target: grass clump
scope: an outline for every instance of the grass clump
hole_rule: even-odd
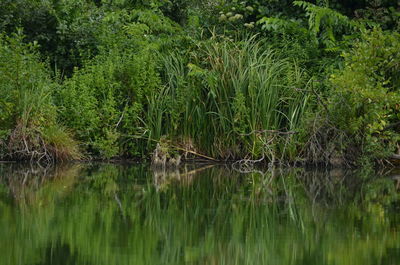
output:
[[[58,138],[57,142],[51,140],[50,134],[45,132],[58,126],[56,108],[52,101],[52,94],[57,87],[57,84],[51,80],[45,64],[41,63],[37,53],[35,43],[27,45],[23,44],[21,35],[14,35],[10,37],[0,35],[0,42],[0,89],[1,96],[0,105],[1,120],[0,127],[0,156],[21,160],[27,159],[41,161],[48,161],[58,159],[72,159],[80,157],[77,145],[71,138],[69,134],[60,128],[58,130],[58,134],[63,136]]]
[[[204,152],[220,158],[233,159],[248,157],[274,156],[282,158],[289,155],[296,147],[287,145],[300,125],[302,116],[306,110],[308,97],[302,90],[307,90],[308,82],[308,77],[295,61],[287,59],[281,59],[274,52],[261,42],[257,41],[253,38],[236,43],[228,40],[214,40],[200,47],[200,51],[185,64],[185,59],[178,57],[174,54],[164,59],[164,81],[166,85],[163,89],[160,96],[153,101],[157,108],[152,109],[152,114],[149,118],[154,126],[155,135],[166,134],[175,136],[177,131],[183,137],[195,140],[195,144]],[[171,109],[169,102],[176,102]]]

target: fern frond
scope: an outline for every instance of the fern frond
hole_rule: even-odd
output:
[[[306,11],[309,18],[309,28],[315,35],[319,33],[321,29],[321,21],[325,18],[329,23],[328,27],[343,26],[348,27],[353,26],[353,25],[350,19],[346,16],[328,7],[324,7],[315,5],[311,3],[303,1],[294,1],[293,4],[302,8]]]
[[[309,29],[311,33],[314,37],[322,42],[327,49],[332,48],[336,46],[336,41],[335,32],[336,34],[340,33],[340,30],[348,29],[352,31],[358,31],[363,28],[363,24],[357,21],[352,20],[347,17],[339,12],[332,9],[327,6],[319,6],[308,2],[302,1],[294,1],[293,3],[294,5],[302,8],[306,11],[306,15],[309,19]]]

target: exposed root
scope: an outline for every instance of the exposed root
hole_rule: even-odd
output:
[[[255,165],[266,161],[268,162],[269,167],[273,167],[277,162],[282,163],[284,159],[286,148],[290,140],[290,137],[298,132],[290,131],[268,130],[257,130],[246,134],[240,134],[243,136],[248,136],[253,134],[257,135],[258,139],[261,140],[263,146],[262,150],[262,154],[261,158],[254,160],[246,157],[243,159],[239,160],[232,164],[232,167],[237,171],[244,173],[254,172]],[[276,147],[277,143],[283,143],[283,147],[280,151],[282,157],[278,157],[278,152]]]
[[[346,133],[338,129],[327,120],[323,121],[315,118],[311,127],[309,136],[301,154],[308,163],[317,165],[320,164],[335,166],[339,167],[344,166],[350,166],[351,161],[356,160],[346,155],[351,153],[343,149],[350,149],[346,145],[345,139],[347,138]]]
[[[5,157],[14,160],[35,162],[39,164],[52,164],[56,161],[61,161],[69,159],[79,159],[81,156],[77,148],[77,143],[70,138],[69,135],[62,130],[58,128],[52,132],[51,137],[45,135],[39,129],[28,127],[21,122],[18,123],[14,130],[10,134],[7,144],[3,143],[3,149],[5,149],[6,153]]]
[[[55,160],[55,158],[50,151],[45,143],[44,139],[41,137],[40,133],[32,129],[25,127],[22,123],[18,123],[16,127],[12,132],[9,139],[7,147],[8,152],[7,156],[12,159],[21,160],[28,160],[32,162],[35,161],[39,163],[53,163]]]

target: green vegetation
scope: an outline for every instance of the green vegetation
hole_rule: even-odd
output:
[[[58,123],[56,118],[57,108],[53,103],[52,94],[58,87],[57,83],[50,78],[48,70],[43,63],[39,61],[38,55],[35,51],[35,44],[23,44],[21,35],[15,35],[8,37],[2,35],[0,38],[0,91],[1,95],[0,102],[0,155],[12,158],[23,159],[45,160],[50,163],[53,159],[80,158],[77,143],[71,137],[67,131]]]
[[[344,68],[331,76],[331,82],[334,87],[330,106],[333,122],[341,131],[349,135],[349,139],[356,140],[352,144],[364,157],[377,156],[383,157],[388,156],[393,149],[399,142],[399,138],[400,102],[400,33],[387,34],[378,29],[362,36],[362,41],[355,44],[355,48],[343,54],[345,63]]]
[[[400,5],[394,1],[376,0],[358,1],[328,0],[322,1],[230,0],[194,1],[172,0],[133,1],[85,0],[7,0],[0,2],[0,158],[6,159],[50,161],[72,159],[149,158],[158,141],[173,152],[199,154],[221,160],[247,159],[286,162],[330,163],[340,165],[372,165],[376,161],[382,161],[399,151],[400,127],[400,59]]]

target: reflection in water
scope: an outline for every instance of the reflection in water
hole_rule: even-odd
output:
[[[305,172],[301,169],[285,170],[240,174],[226,167],[214,166],[195,167],[186,165],[178,171],[152,171],[146,166],[100,165],[73,165],[49,169],[0,164],[0,265],[49,264],[104,265],[117,264],[262,264],[397,264],[400,259],[400,226],[399,205],[400,197],[395,173],[388,177],[358,177],[347,172]]]

